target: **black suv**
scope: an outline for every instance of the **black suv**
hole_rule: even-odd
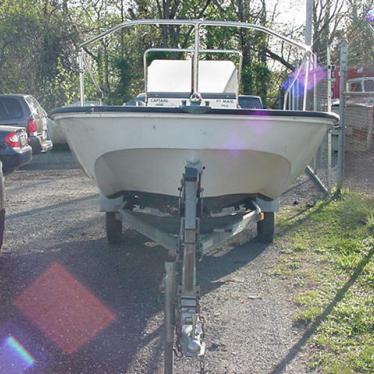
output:
[[[34,154],[49,151],[52,147],[52,142],[48,139],[47,128],[47,114],[38,102],[33,96],[29,95],[12,94],[10,95],[0,95],[0,125],[4,125],[20,127],[24,127],[27,132],[30,144]]]

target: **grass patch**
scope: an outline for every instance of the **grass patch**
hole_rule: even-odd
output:
[[[362,373],[374,373],[374,199],[347,192],[338,200],[321,201],[314,207],[305,211],[299,207],[283,209],[278,216],[278,225],[279,233],[277,242],[281,250],[280,264],[273,273],[291,282],[297,276],[299,287],[295,287],[294,303],[299,307],[295,319],[295,323],[313,328],[313,333],[308,342],[312,352],[309,356],[309,365],[326,373],[336,374],[357,372]]]

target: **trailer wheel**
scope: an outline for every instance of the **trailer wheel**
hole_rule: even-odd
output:
[[[106,212],[105,221],[107,239],[110,244],[117,244],[121,242],[122,238],[122,220],[118,219],[115,212]]]
[[[269,243],[273,242],[275,231],[275,213],[273,212],[264,212],[264,218],[262,221],[258,221],[257,224],[257,237],[260,242],[265,243]]]

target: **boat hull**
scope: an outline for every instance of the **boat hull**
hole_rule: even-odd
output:
[[[91,109],[86,111],[55,112],[53,116],[63,129],[70,147],[85,171],[90,177],[94,178],[101,193],[109,198],[128,191],[177,197],[182,174],[187,161],[200,161],[205,168],[202,181],[205,197],[211,198],[234,195],[247,195],[260,196],[270,199],[278,198],[303,170],[317,150],[327,130],[336,120],[334,116],[296,115],[292,111],[285,115],[281,112],[263,111],[218,111],[198,114],[174,111],[170,112],[137,110],[107,111],[103,107],[97,112]]]
[[[224,195],[255,194],[272,197],[278,196],[280,192],[287,188],[291,165],[285,158],[269,153],[250,150],[227,150],[213,149],[209,150],[189,149],[170,149],[155,148],[151,149],[131,149],[115,151],[103,154],[95,162],[94,173],[99,189],[107,196],[112,196],[119,192],[130,191],[136,191],[173,196],[177,196],[183,171],[187,161],[200,161],[205,166],[202,182],[204,190],[204,197],[216,197]],[[276,180],[276,184],[272,183]]]

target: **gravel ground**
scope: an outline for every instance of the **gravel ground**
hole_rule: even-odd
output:
[[[37,361],[26,373],[161,373],[163,300],[159,292],[166,252],[131,230],[126,231],[124,244],[112,248],[106,242],[103,224],[103,214],[97,211],[97,190],[79,168],[68,151],[35,156],[32,164],[8,177],[6,181],[7,199],[7,214],[5,242],[0,260],[0,374],[6,373],[2,361],[5,336],[12,334]],[[295,308],[290,299],[290,286],[271,274],[279,258],[276,246],[263,246],[251,240],[245,244],[231,245],[205,258],[200,265],[201,303],[206,322],[207,347],[206,368],[208,373],[307,373],[302,356],[304,330],[292,325]],[[283,198],[284,204],[313,199],[318,195],[307,180],[301,179]],[[176,373],[196,373],[196,366],[187,359],[176,362]],[[40,279],[51,275],[62,280],[44,284]],[[76,340],[79,334],[86,335],[86,340],[78,344]],[[39,304],[39,310],[32,312],[32,302]],[[96,310],[87,300],[96,299]],[[25,292],[31,292],[31,297],[26,298]],[[110,316],[107,324],[103,315]],[[73,294],[81,288],[81,294]],[[78,308],[83,303],[86,309]],[[55,313],[47,313],[52,308]]]

